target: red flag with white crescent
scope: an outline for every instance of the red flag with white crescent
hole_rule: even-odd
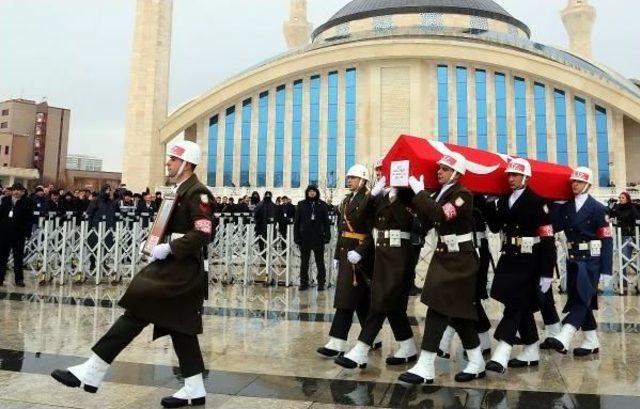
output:
[[[409,160],[409,174],[418,177],[424,174],[425,186],[431,189],[439,188],[436,175],[438,166],[436,162],[449,152],[454,151],[463,155],[467,161],[467,170],[460,182],[474,193],[493,195],[502,195],[510,192],[505,171],[510,160],[510,156],[472,148],[406,135],[400,135],[383,160],[383,169],[388,181],[392,162]],[[528,184],[535,193],[549,200],[567,200],[573,197],[570,179],[572,172],[570,167],[553,163],[527,159],[532,165],[532,177],[528,180]]]

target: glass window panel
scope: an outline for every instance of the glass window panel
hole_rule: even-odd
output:
[[[345,98],[345,169],[347,170],[356,163],[356,128],[357,124],[356,120],[357,112],[357,78],[356,69],[347,69],[345,75],[346,87]]]
[[[226,110],[225,125],[225,135],[223,175],[223,186],[228,187],[234,186],[233,180],[234,150],[234,139],[235,113],[235,107],[230,107]]]
[[[320,103],[321,81],[320,76],[312,76],[310,82],[310,113],[309,136],[309,184],[318,185],[319,179],[319,143],[320,121]]]
[[[496,125],[497,147],[498,154],[499,153],[507,154],[508,150],[508,142],[506,104],[506,78],[504,74],[500,73],[496,73],[495,76],[496,116]]]
[[[286,87],[282,85],[276,89],[276,104],[275,133],[275,138],[274,143],[275,147],[274,152],[274,187],[283,187],[284,155],[284,140],[285,118]]]
[[[438,140],[444,142],[449,142],[449,126],[448,121],[449,117],[448,100],[448,67],[445,65],[439,65],[437,68],[438,94]]]
[[[516,141],[516,149],[518,157],[528,157],[527,142],[527,116],[526,93],[526,83],[524,79],[516,77],[514,80],[515,102]]]
[[[578,166],[582,166],[589,167],[588,139],[587,130],[587,117],[585,100],[577,97],[574,99],[575,111],[576,134],[577,154],[577,158]]]
[[[303,80],[294,81],[293,88],[293,101],[292,124],[292,143],[291,148],[292,154],[291,177],[291,188],[300,188],[301,154],[302,124],[303,85]]]
[[[556,138],[557,142],[556,146],[557,158],[557,162],[564,165],[568,165],[568,151],[567,132],[566,109],[566,96],[564,91],[555,89],[554,94],[554,108],[556,120]]]
[[[250,186],[249,180],[251,147],[251,127],[252,105],[251,99],[248,99],[243,102],[242,113],[241,145],[241,155],[240,178],[240,186]]]
[[[265,187],[267,178],[266,174],[267,168],[267,152],[268,146],[267,139],[268,135],[269,97],[269,92],[262,92],[259,96],[258,135],[257,180],[257,187]]]
[[[456,88],[457,110],[457,144],[463,146],[468,146],[468,106],[467,95],[468,97],[467,70],[465,67],[456,67]]]
[[[326,187],[335,188],[337,183],[337,152],[338,114],[338,72],[330,72],[328,76],[328,107],[327,130],[327,162]]]
[[[539,83],[534,83],[534,90],[536,135],[536,147],[537,159],[539,160],[548,161],[547,133],[546,104],[546,90],[544,85]]]
[[[598,106],[597,105],[595,110],[596,120],[596,126],[598,161],[598,167],[599,183],[601,187],[608,186],[610,183],[609,152],[608,129],[608,118],[606,109]]]
[[[207,184],[214,187],[216,186],[217,166],[217,156],[218,134],[218,130],[219,126],[218,121],[218,115],[212,116],[209,121],[208,150]]]
[[[484,150],[488,149],[488,128],[487,113],[486,72],[483,70],[476,70],[475,75],[476,96],[477,134],[477,147]]]

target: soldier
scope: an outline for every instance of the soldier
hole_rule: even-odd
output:
[[[338,226],[338,239],[333,262],[334,270],[338,271],[334,305],[336,310],[330,331],[328,344],[316,351],[321,355],[334,358],[345,352],[347,339],[355,310],[362,327],[368,315],[370,302],[370,283],[373,267],[373,252],[372,221],[366,210],[367,202],[370,198],[366,184],[369,179],[368,171],[365,166],[357,164],[348,169],[346,180],[350,192],[345,198],[339,208],[340,219]]]
[[[473,197],[470,191],[460,185],[459,180],[466,172],[466,161],[462,154],[452,152],[443,156],[438,162],[437,179],[442,188],[436,193],[430,196],[424,189],[424,175],[419,180],[411,176],[408,182],[417,196],[413,199],[419,218],[428,229],[434,228],[438,236],[436,249],[430,263],[422,293],[421,301],[428,306],[420,356],[417,363],[406,372],[400,375],[399,380],[413,384],[433,383],[435,375],[435,360],[440,341],[447,326],[453,327],[460,336],[470,362],[462,372],[455,375],[455,381],[464,382],[485,377],[485,365],[476,326],[478,315],[475,303],[477,274],[479,265],[473,242]]]
[[[590,169],[583,167],[577,167],[570,178],[572,182],[572,190],[575,198],[560,206],[557,229],[565,232],[569,254],[566,262],[568,299],[563,312],[568,313],[564,319],[562,329],[558,335],[549,339],[549,344],[560,353],[566,354],[571,345],[572,338],[579,328],[584,332],[584,338],[580,347],[573,350],[574,356],[584,356],[598,353],[600,345],[597,335],[597,325],[593,312],[598,308],[597,299],[597,291],[600,275],[608,276],[612,275],[613,241],[606,207],[598,202],[588,193],[593,183],[593,175]]]
[[[385,188],[386,179],[383,175],[372,189],[367,210],[374,219],[374,223],[377,233],[371,295],[371,308],[356,345],[346,354],[337,358],[335,362],[339,365],[350,369],[357,368],[367,368],[368,354],[386,318],[389,322],[395,338],[400,348],[391,356],[386,359],[386,365],[398,365],[417,360],[417,351],[413,338],[413,333],[406,313],[413,272],[413,247],[410,241],[411,236],[410,231],[414,217],[409,209],[413,193],[410,189]]]
[[[506,170],[509,185],[513,192],[509,195],[501,197],[497,203],[497,208],[488,206],[487,219],[490,229],[495,233],[502,231],[503,237],[502,253],[497,266],[490,296],[505,306],[503,316],[494,333],[494,338],[499,341],[490,361],[486,365],[487,370],[503,373],[507,366],[512,367],[537,366],[539,359],[538,335],[534,315],[539,308],[538,286],[542,293],[546,293],[551,286],[554,264],[556,256],[554,238],[548,207],[542,198],[535,194],[526,184],[531,175],[531,164],[524,159],[518,158],[510,160]],[[515,343],[518,332],[525,349],[515,359],[509,360],[512,348]]]
[[[51,374],[53,378],[69,387],[84,387],[85,391],[95,393],[114,359],[148,324],[154,324],[154,339],[170,334],[180,366],[181,374],[185,381],[184,387],[171,396],[162,399],[161,404],[165,407],[176,407],[204,405],[206,393],[203,382],[204,364],[197,336],[202,332],[202,306],[208,290],[206,275],[203,268],[202,247],[207,245],[213,229],[212,212],[213,197],[207,188],[199,181],[193,172],[200,160],[200,150],[197,144],[187,141],[181,141],[171,148],[167,165],[169,177],[176,182],[177,203],[167,226],[167,241],[153,247],[151,262],[134,277],[119,303],[126,311],[93,347],[93,353],[87,361],[66,370],[56,369]]]
[[[475,303],[478,315],[476,326],[482,349],[483,356],[489,356],[491,352],[491,339],[490,332],[491,324],[481,301],[488,299],[487,287],[488,279],[488,270],[493,261],[490,251],[487,235],[487,227],[485,213],[488,205],[494,205],[491,203],[487,203],[485,196],[480,194],[475,194],[473,200],[473,221],[474,225],[473,238],[473,242],[479,257],[479,267],[477,275],[476,294]],[[455,334],[455,329],[448,325],[442,337],[437,353],[438,356],[446,359],[450,359],[451,344]]]

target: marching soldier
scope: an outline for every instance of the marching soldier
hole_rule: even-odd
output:
[[[538,366],[539,357],[538,334],[533,314],[539,309],[539,299],[538,292],[546,293],[551,286],[554,264],[556,256],[553,229],[550,218],[549,209],[542,198],[537,195],[528,187],[526,181],[532,176],[530,163],[524,159],[517,158],[510,161],[506,171],[512,193],[499,199],[496,208],[488,207],[487,218],[490,229],[496,233],[502,230],[503,236],[502,254],[497,266],[490,296],[505,306],[503,316],[494,333],[494,338],[499,341],[490,361],[486,365],[487,370],[503,373],[506,367]],[[518,333],[525,348],[515,359],[509,360]]]
[[[580,347],[573,350],[574,356],[584,356],[598,353],[600,345],[597,335],[597,325],[593,312],[598,308],[597,299],[597,291],[600,275],[610,276],[612,272],[613,242],[606,207],[598,202],[588,193],[593,183],[593,175],[590,169],[578,166],[571,175],[572,189],[575,198],[560,206],[557,229],[565,232],[569,254],[567,261],[567,285],[568,299],[564,311],[568,315],[564,318],[562,329],[558,335],[549,339],[549,344],[557,351],[565,354],[570,347],[573,336],[579,330],[584,331],[584,338]]]
[[[368,169],[364,166],[357,163],[348,170],[346,177],[347,186],[350,191],[341,204],[339,209],[338,238],[333,262],[334,270],[338,271],[334,305],[336,310],[330,331],[328,344],[316,351],[322,356],[334,358],[345,352],[348,334],[352,323],[354,310],[362,327],[365,322],[369,311],[370,299],[370,282],[373,269],[373,258],[374,252],[372,232],[372,220],[366,210],[367,203],[370,199],[366,185],[369,179]]]
[[[487,227],[485,214],[487,205],[493,205],[487,202],[484,195],[476,194],[473,200],[473,221],[474,225],[473,238],[474,245],[479,256],[479,269],[477,274],[476,295],[475,303],[478,315],[478,321],[476,321],[476,326],[482,349],[483,356],[489,356],[491,352],[491,339],[490,332],[491,324],[481,301],[488,299],[487,287],[488,279],[488,270],[493,261],[491,256],[487,234]],[[455,334],[455,329],[448,325],[439,344],[437,355],[445,359],[450,359],[451,344]]]
[[[386,177],[382,176],[371,191],[367,212],[374,216],[374,224],[377,234],[372,282],[370,311],[356,345],[346,354],[337,358],[335,362],[339,365],[350,369],[357,368],[367,368],[368,354],[386,318],[390,325],[395,339],[399,344],[399,349],[386,359],[386,365],[398,365],[417,360],[417,351],[413,338],[413,333],[406,313],[413,274],[413,247],[410,240],[411,236],[410,230],[413,222],[413,215],[409,209],[413,193],[410,189],[386,188]]]
[[[438,236],[436,249],[429,266],[422,294],[421,301],[428,306],[420,356],[416,365],[400,376],[399,380],[412,384],[433,383],[435,375],[435,360],[440,341],[447,326],[452,326],[460,336],[469,360],[468,364],[463,371],[455,376],[455,381],[464,382],[485,377],[485,364],[476,327],[478,316],[476,304],[476,290],[477,274],[479,265],[473,242],[473,195],[459,183],[459,179],[466,173],[466,161],[462,154],[451,152],[438,161],[437,179],[442,188],[435,194],[430,196],[424,189],[424,176],[419,180],[411,176],[409,182],[416,196],[413,200],[419,217],[427,228],[434,228]]]
[[[185,386],[171,396],[162,399],[161,404],[168,408],[204,405],[206,393],[203,382],[204,364],[197,336],[203,331],[201,314],[204,300],[208,291],[206,275],[203,268],[202,247],[207,245],[213,229],[212,214],[213,197],[207,188],[199,181],[193,172],[200,160],[200,150],[197,144],[187,141],[181,141],[171,148],[167,165],[169,175],[176,183],[177,204],[167,226],[167,241],[156,245],[152,251],[151,262],[134,277],[119,303],[126,311],[93,347],[91,357],[82,364],[70,367],[66,370],[56,369],[51,374],[53,378],[69,387],[83,387],[85,391],[95,393],[114,359],[148,324],[154,324],[154,339],[167,335],[171,336]]]

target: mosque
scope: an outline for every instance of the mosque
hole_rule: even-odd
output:
[[[569,49],[560,49],[531,41],[531,29],[493,0],[352,0],[314,30],[306,18],[306,0],[291,0],[290,19],[284,23],[284,33],[290,50],[234,76],[169,114],[141,112],[140,105],[162,106],[163,62],[169,56],[161,41],[145,45],[138,32],[153,26],[148,19],[170,31],[170,1],[154,10],[138,10],[127,132],[124,179],[133,185],[162,180],[162,163],[156,159],[176,136],[195,141],[202,147],[204,165],[199,169],[200,177],[220,195],[267,189],[280,193],[299,193],[301,188],[313,183],[330,190],[344,188],[344,172],[354,163],[372,164],[403,133],[514,155],[575,166],[590,166],[595,172],[597,186],[625,186],[628,181],[640,181],[640,169],[630,165],[640,160],[640,86],[592,59],[591,38],[597,10],[586,0],[569,0],[560,15],[570,37]],[[141,74],[148,65],[156,66],[156,78]],[[136,95],[146,80],[148,95]],[[154,33],[161,38],[162,29]]]

